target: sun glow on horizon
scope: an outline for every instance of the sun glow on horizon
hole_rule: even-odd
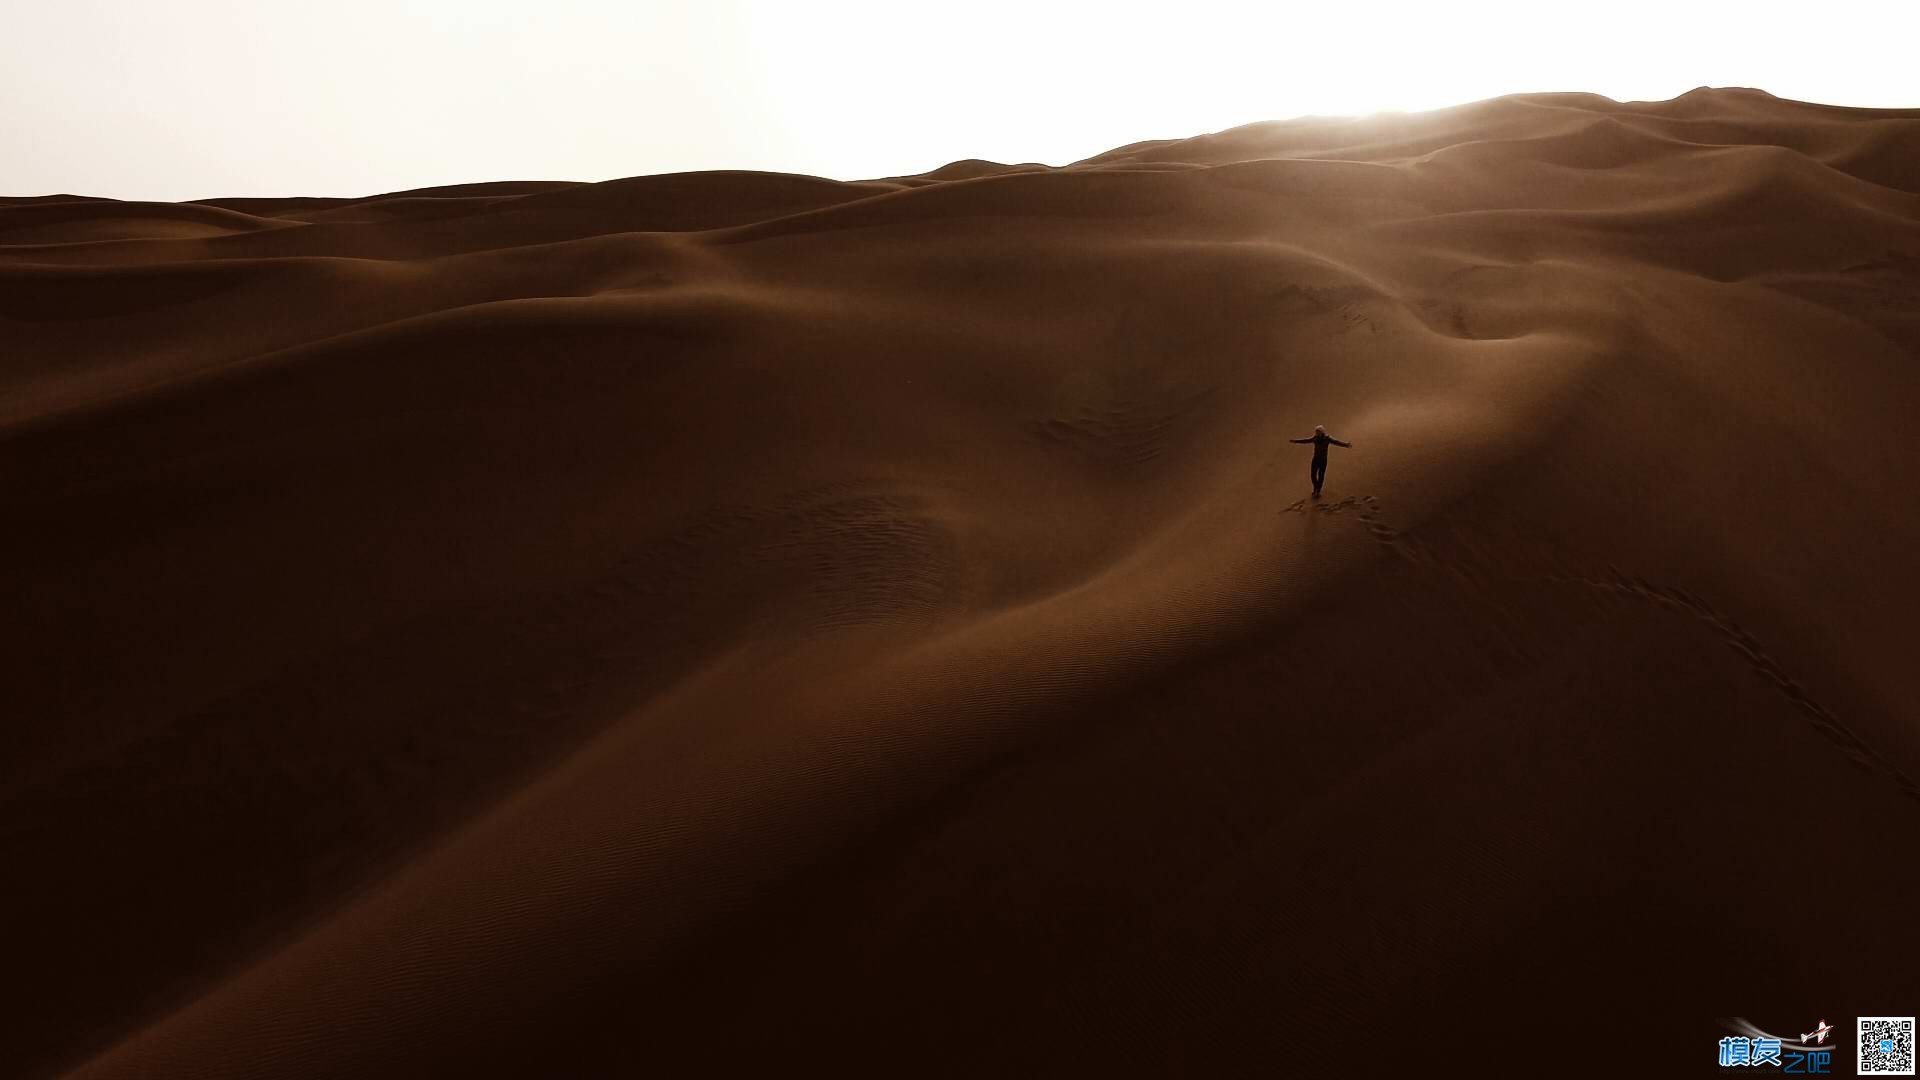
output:
[[[719,0],[699,5],[555,1],[529,9],[503,0],[340,0],[316,23],[304,5],[196,0],[167,5],[76,0],[21,9],[0,52],[0,195],[67,193],[172,200],[228,195],[354,195],[500,179],[590,180],[694,169],[761,169],[853,179],[921,172],[964,157],[1060,165],[1143,140],[1186,137],[1264,120],[1422,112],[1511,93],[1585,90],[1623,101],[1665,99],[1701,85],[1757,87],[1779,96],[1855,106],[1920,107],[1920,77],[1903,52],[1920,34],[1920,5],[1832,4],[1791,19],[1750,8],[1627,1],[1575,12],[1508,0],[1451,5],[1356,1],[1335,7],[1194,2],[1170,5],[992,0],[938,8],[868,0],[802,5],[765,0]]]

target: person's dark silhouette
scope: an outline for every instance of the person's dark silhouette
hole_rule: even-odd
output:
[[[1352,444],[1330,437],[1323,426],[1316,426],[1314,434],[1310,437],[1290,440],[1290,442],[1300,444],[1312,443],[1315,448],[1310,468],[1310,475],[1315,496],[1320,494],[1325,475],[1328,457],[1328,445],[1335,445],[1350,449]]]

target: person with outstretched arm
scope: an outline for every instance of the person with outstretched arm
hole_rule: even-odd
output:
[[[1324,481],[1328,457],[1328,445],[1335,445],[1350,449],[1352,444],[1331,437],[1323,426],[1316,426],[1314,433],[1311,437],[1290,440],[1290,442],[1300,444],[1312,443],[1314,448],[1310,472],[1314,495],[1319,495]]]

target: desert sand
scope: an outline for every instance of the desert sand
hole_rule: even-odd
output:
[[[1708,1070],[1727,1015],[1782,1031],[1920,1004],[1920,709],[1920,427],[1920,116],[1704,89],[1659,103],[1540,93],[1415,115],[1303,119],[1124,147],[1063,168],[964,160],[923,175],[855,182],[745,172],[651,176],[596,184],[494,183],[375,196],[144,204],[65,196],[0,199],[0,715],[0,913],[9,938],[0,1073],[32,1077],[777,1076],[812,1067],[893,1076],[1502,1074],[1690,1075]],[[1320,423],[1344,441],[1315,500],[1300,439]]]

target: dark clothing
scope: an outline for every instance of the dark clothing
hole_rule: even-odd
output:
[[[1323,432],[1318,432],[1307,438],[1289,440],[1294,443],[1301,444],[1311,443],[1315,447],[1309,472],[1315,494],[1319,492],[1323,484],[1327,465],[1329,445],[1335,445],[1350,449],[1351,444],[1331,437]]]
[[[1334,438],[1324,433],[1318,433],[1308,438],[1289,440],[1294,443],[1301,444],[1312,443],[1314,447],[1314,461],[1324,462],[1327,457],[1329,444],[1349,448],[1351,444]]]

